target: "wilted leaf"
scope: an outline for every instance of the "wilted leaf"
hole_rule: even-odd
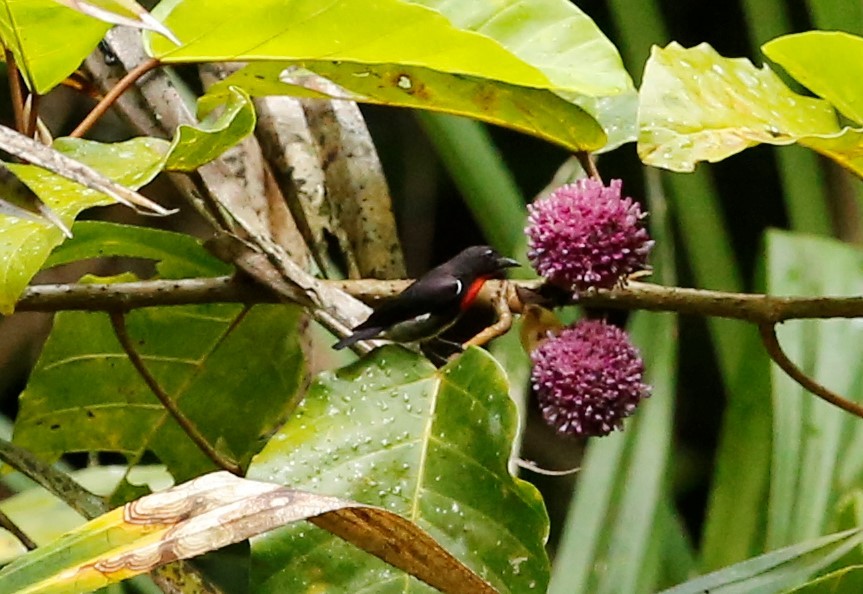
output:
[[[793,93],[767,66],[757,70],[748,60],[723,58],[705,43],[688,50],[673,42],[665,48],[654,48],[645,69],[639,108],[639,157],[647,164],[677,171],[692,171],[699,161],[717,162],[758,143],[785,145],[797,142],[829,157],[858,175],[863,175],[863,131],[841,127],[832,106],[825,101]]]
[[[341,534],[354,544],[393,564],[418,575],[448,593],[494,593],[492,589],[439,546],[430,536],[406,520],[388,511],[340,499],[239,478],[223,471],[207,475],[165,491],[146,496],[108,513],[67,534],[53,543],[31,552],[0,571],[0,591],[22,594],[83,593],[134,576],[171,561],[190,558],[298,520],[309,519]]]
[[[191,171],[212,160],[250,134],[254,129],[256,121],[254,107],[247,93],[235,87],[229,87],[222,99],[226,102],[220,114],[206,119],[196,126],[181,125],[175,134],[166,163],[165,168],[170,170]]]
[[[56,1],[82,13],[108,23],[152,30],[166,37],[179,46],[180,41],[165,27],[134,0],[56,0]]]
[[[786,591],[789,588],[797,586],[815,572],[826,567],[863,542],[863,530],[859,528],[830,535],[774,551],[719,570],[664,591],[660,594],[740,594],[756,592],[760,594],[772,594]]]
[[[51,250],[65,239],[61,230],[43,221],[36,221],[0,214],[0,313],[9,315],[21,293],[46,260]],[[74,159],[97,169],[115,182],[130,187],[138,187],[146,183],[159,171],[167,146],[164,140],[141,138],[117,144],[102,144],[84,140],[58,139],[55,144],[56,151],[62,151],[64,159]],[[15,175],[30,187],[58,216],[69,227],[79,213],[90,207],[111,204],[114,200],[97,191],[84,187],[34,165],[9,165]],[[47,146],[42,149],[52,151]]]
[[[543,592],[548,584],[549,568],[544,546],[548,525],[542,501],[534,487],[509,475],[507,468],[518,418],[501,369],[486,352],[473,348],[439,371],[421,357],[393,345],[374,351],[371,355],[335,373],[324,373],[314,384],[295,414],[254,460],[249,475],[296,487],[309,489],[380,506],[400,514],[427,531],[448,550],[502,592]],[[325,591],[421,592],[429,590],[322,533],[312,533],[297,525],[253,541],[252,580],[257,593],[305,591],[316,588]]]
[[[1,510],[40,546],[48,544],[66,532],[83,524],[86,520],[65,503],[42,488],[35,486],[5,499],[0,504]],[[129,479],[140,484],[154,484],[163,488],[171,485],[170,478],[164,467],[148,466],[136,467],[131,470],[123,466],[94,466],[70,473],[74,480],[93,493],[104,495],[110,494],[126,476],[130,475]],[[25,552],[24,548],[12,535],[0,530],[0,564],[4,565]]]
[[[61,5],[55,0],[2,0],[0,7],[0,41],[12,52],[19,69],[28,85],[39,94],[45,94],[78,68],[82,61],[91,53],[110,27],[107,23],[89,17]]]

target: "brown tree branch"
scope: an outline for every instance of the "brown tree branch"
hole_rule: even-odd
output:
[[[146,366],[141,356],[136,350],[127,330],[124,313],[115,311],[110,314],[113,329],[122,347],[135,369],[166,410],[201,451],[218,467],[242,477],[242,468],[234,462],[225,458],[208,442],[206,438],[190,420],[186,417],[177,404],[162,388]]]
[[[814,395],[837,407],[858,417],[863,418],[863,406],[838,395],[807,375],[789,359],[782,349],[777,337],[774,323],[759,324],[759,331],[765,348],[773,361],[790,377],[805,389]]]
[[[863,317],[863,297],[783,297],[758,294],[736,293],[664,286],[632,281],[626,287],[585,293],[574,302],[586,306],[615,309],[657,311],[735,319],[761,324],[773,324],[792,319],[818,319]],[[290,299],[289,295],[276,296],[266,287],[232,277],[214,277],[173,280],[154,280],[125,283],[34,285],[26,290],[16,306],[16,311],[42,311],[79,310],[102,311],[128,310],[142,307],[230,302],[250,304],[259,303],[274,303]],[[340,289],[365,302],[373,304],[397,295],[410,281],[350,280],[346,281],[321,281],[325,285]],[[492,296],[500,289],[499,281],[490,281],[480,300],[490,307]],[[516,287],[538,289],[541,281],[508,281]]]

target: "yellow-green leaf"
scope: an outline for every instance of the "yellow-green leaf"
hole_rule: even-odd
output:
[[[244,138],[254,130],[256,120],[254,107],[247,93],[235,87],[228,87],[222,99],[224,106],[219,115],[206,118],[196,126],[180,125],[175,135],[164,168],[171,170],[192,171],[217,157]]]
[[[762,46],[762,50],[767,57],[784,68],[790,75],[817,95],[828,101],[847,117],[859,124],[863,124],[863,38],[843,32],[811,31],[777,38]]]
[[[36,221],[0,214],[0,314],[10,314],[20,294],[43,264],[52,250],[65,239],[62,230],[46,221]],[[158,172],[168,146],[164,140],[142,138],[116,144],[106,144],[70,139],[58,139],[53,147],[69,157],[91,166],[113,181],[129,187],[138,187],[146,183]],[[70,226],[79,213],[90,207],[111,204],[115,200],[102,193],[77,184],[39,167],[16,164],[8,167],[54,211],[65,225]]]
[[[300,0],[265,0],[251,5],[235,0],[220,3],[218,9],[202,0],[168,1],[154,11],[188,43],[178,48],[149,35],[151,53],[165,62],[232,60],[288,62],[316,72],[327,68],[336,82],[356,94],[356,100],[423,108],[480,118],[549,138],[560,125],[584,129],[584,137],[559,142],[574,150],[595,149],[605,141],[583,109],[613,133],[616,144],[631,139],[634,121],[633,101],[603,101],[599,99],[631,96],[632,85],[615,48],[584,13],[565,0],[539,0],[535,2],[476,0],[470,3],[396,0],[330,2],[325,6]],[[283,67],[275,67],[268,82],[276,86]],[[291,90],[282,84],[280,92]]]
[[[60,4],[54,0],[1,0],[0,5],[0,39],[5,47],[11,51],[27,84],[38,93],[44,94],[71,74],[93,50],[111,25],[87,16]]]
[[[317,62],[309,66],[313,72],[338,84],[341,88],[338,93],[317,88],[313,75],[284,62],[252,64],[213,86],[201,100],[201,107],[206,113],[214,103],[223,101],[227,89],[239,87],[254,95],[307,95],[309,89],[312,95],[383,105],[425,109],[470,117],[493,124],[506,127],[562,145],[572,151],[595,151],[605,144],[606,136],[590,114],[548,90],[527,88],[501,83],[491,85],[486,81],[475,77],[450,75],[423,68],[386,64],[372,67],[365,65],[345,63]]]
[[[832,106],[826,101],[793,93],[767,65],[758,70],[748,60],[723,58],[706,43],[687,49],[673,42],[664,48],[654,48],[646,66],[640,96],[638,153],[644,163],[676,171],[692,171],[699,161],[717,162],[759,143],[779,145],[798,143],[825,155],[858,175],[863,175],[863,131],[841,127]]]

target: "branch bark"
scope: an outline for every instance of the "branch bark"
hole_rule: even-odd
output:
[[[863,297],[784,297],[759,294],[736,293],[664,286],[633,281],[624,288],[591,292],[581,295],[574,303],[585,306],[614,309],[671,312],[687,315],[711,316],[747,321],[759,324],[774,324],[793,319],[863,318]],[[143,307],[230,302],[249,304],[281,302],[288,298],[307,306],[302,290],[295,290],[293,294],[276,295],[267,287],[234,277],[215,277],[174,280],[156,280],[108,284],[77,284],[33,285],[26,290],[16,306],[16,311],[39,311],[48,312],[64,310],[119,311]],[[344,281],[320,281],[320,285],[345,292],[364,302],[372,304],[388,299],[405,289],[410,281],[348,280]],[[480,298],[488,307],[500,287],[500,281],[490,281]],[[540,281],[508,281],[518,287],[536,290],[540,285]]]

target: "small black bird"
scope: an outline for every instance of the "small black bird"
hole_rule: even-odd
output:
[[[502,256],[490,246],[473,246],[464,250],[448,261],[434,268],[406,288],[403,292],[374,311],[367,320],[354,328],[352,334],[334,344],[332,348],[341,349],[361,340],[371,339],[379,335],[396,342],[424,341],[435,337],[453,325],[464,311],[468,309],[479,293],[485,281],[502,273],[506,268],[519,266],[518,261]]]

